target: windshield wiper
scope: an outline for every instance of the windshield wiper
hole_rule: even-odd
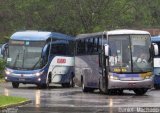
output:
[[[13,68],[16,66],[18,58],[19,58],[20,52],[19,50],[18,53],[16,56],[13,66]]]
[[[38,61],[35,63],[31,69],[36,69],[34,68],[38,65],[42,58],[40,57]]]
[[[25,52],[25,48],[23,52],[23,57],[22,66],[24,69],[24,62]]]

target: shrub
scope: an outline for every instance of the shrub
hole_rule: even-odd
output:
[[[6,61],[0,58],[0,78],[3,78],[3,74],[6,62],[4,62]]]

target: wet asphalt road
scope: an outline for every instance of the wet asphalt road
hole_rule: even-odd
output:
[[[24,105],[20,107],[11,109],[12,113],[65,113],[116,113],[126,113],[130,112],[131,113],[140,112],[140,110],[150,110],[152,106],[153,107],[157,110],[158,113],[160,112],[160,90],[155,90],[153,89],[149,91],[143,96],[137,96],[131,91],[124,91],[124,94],[120,95],[103,95],[98,92],[98,90],[93,93],[83,93],[79,87],[71,88],[62,88],[59,86],[53,86],[48,89],[39,89],[34,85],[26,85],[20,84],[20,87],[17,89],[13,89],[11,85],[11,83],[2,83],[4,84],[0,84],[0,94],[14,96],[18,96],[28,98],[31,100],[31,103]]]

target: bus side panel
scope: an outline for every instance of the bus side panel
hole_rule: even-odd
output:
[[[160,67],[154,67],[154,84],[159,85],[160,85]]]
[[[51,73],[52,77],[51,79],[52,83],[65,83],[69,82],[70,78],[73,76],[74,72],[74,57],[73,57],[57,56],[53,58],[51,62],[49,67],[48,74]]]
[[[81,81],[81,76],[83,76],[83,80],[85,85],[85,87],[98,88],[99,78],[99,70],[98,63],[99,65],[98,55],[86,55],[84,56],[77,56],[75,59],[75,71],[77,82],[77,83],[80,87]]]
[[[75,57],[75,78],[74,79],[75,83],[77,86],[81,86],[82,85],[81,82],[81,76],[83,75],[82,72],[82,65],[81,67],[82,63],[82,59],[80,57],[76,56]]]

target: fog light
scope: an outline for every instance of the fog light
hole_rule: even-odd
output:
[[[6,80],[9,78],[5,77],[5,81]]]
[[[38,78],[38,81],[41,81],[41,78]]]
[[[116,76],[110,76],[109,78],[114,80],[118,80],[119,78]]]
[[[146,76],[145,79],[149,79],[150,77],[151,76]]]

